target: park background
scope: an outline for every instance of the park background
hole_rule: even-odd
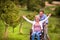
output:
[[[25,21],[22,17],[23,15],[27,16],[27,18],[31,19],[29,20],[34,20],[34,16],[38,14],[41,8],[42,9],[44,10],[46,15],[48,15],[50,12],[52,15],[49,19],[48,29],[48,33],[50,37],[51,40],[60,40],[60,1],[58,0],[0,0],[0,40],[29,40],[30,35],[28,34],[30,34],[31,24]],[[23,33],[21,33],[22,30]],[[21,28],[22,28],[22,29],[21,30]]]

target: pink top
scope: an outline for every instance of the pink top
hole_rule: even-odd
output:
[[[41,26],[39,25],[34,25],[34,31],[41,31]]]

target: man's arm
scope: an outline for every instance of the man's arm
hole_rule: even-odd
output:
[[[44,22],[47,24],[48,24],[48,19]],[[45,15],[45,18],[47,18],[47,15]]]
[[[49,13],[48,17],[47,17],[43,20],[40,22],[44,23],[47,19],[48,21],[48,18],[52,15],[50,14]]]

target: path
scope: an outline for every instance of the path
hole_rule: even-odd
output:
[[[47,2],[45,2],[45,6],[46,4],[45,8],[46,7],[53,6],[60,5],[60,1],[53,1],[52,4],[50,4]],[[55,8],[50,8],[51,10],[55,10]]]
[[[48,6],[53,6],[60,5],[60,1],[53,1],[52,4],[50,4],[47,2],[45,2],[45,5]]]

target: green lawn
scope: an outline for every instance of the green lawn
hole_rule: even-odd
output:
[[[23,31],[23,34],[19,34],[19,26],[16,27],[14,33],[12,32],[12,28],[10,26],[9,30],[9,34],[8,39],[11,40],[29,40],[29,33],[31,26],[32,25],[26,22],[24,22],[22,27]]]
[[[13,34],[12,29],[12,27],[9,27],[8,32],[8,36],[7,40],[29,40],[29,36],[30,38],[29,33],[31,28],[31,24],[25,21],[24,20],[22,28],[23,30],[23,34],[19,34],[19,25],[13,30],[15,30]],[[50,37],[51,40],[59,40],[60,38],[60,23],[59,25],[60,21],[60,18],[55,17],[51,17],[50,19],[49,17],[49,24],[48,29],[49,27],[48,33]],[[0,40],[2,40],[2,38],[4,31],[4,25],[2,21],[0,21]],[[34,13],[34,12],[21,9],[20,8],[20,13],[27,14]]]

